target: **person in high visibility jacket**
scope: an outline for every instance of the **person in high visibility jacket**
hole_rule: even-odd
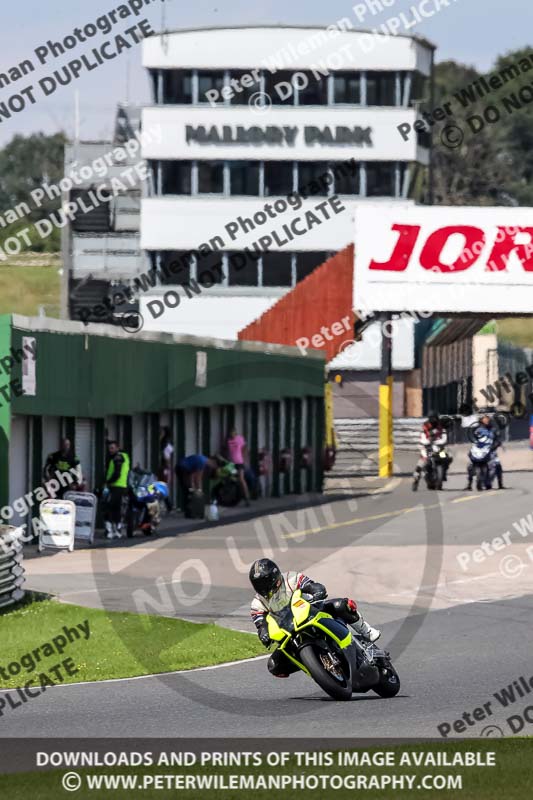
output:
[[[105,513],[105,521],[106,535],[108,539],[122,538],[122,519],[123,503],[128,490],[128,478],[130,470],[130,457],[126,452],[120,449],[118,442],[113,440],[108,442],[108,453],[106,461],[106,476],[105,481],[109,493]]]

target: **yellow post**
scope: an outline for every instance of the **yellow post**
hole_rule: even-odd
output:
[[[325,434],[325,443],[327,447],[337,448],[337,440],[334,425],[333,389],[331,384],[328,380],[325,384],[325,425],[326,429]]]
[[[392,406],[392,375],[388,380],[387,384],[380,385],[379,392],[379,477],[391,477],[393,473],[393,429]]]
[[[385,328],[385,322],[390,320],[390,315],[386,315],[382,321],[382,349],[381,382],[379,389],[379,477],[392,477],[393,473],[393,387],[392,364],[392,341],[390,333],[391,327]]]

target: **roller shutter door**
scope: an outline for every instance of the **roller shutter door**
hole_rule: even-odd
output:
[[[93,429],[93,421],[90,419],[75,419],[75,451],[77,456],[80,461],[87,491],[92,491],[94,483],[94,452]]]

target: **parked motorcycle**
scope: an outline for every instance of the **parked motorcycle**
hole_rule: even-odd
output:
[[[423,472],[428,490],[441,490],[442,488],[446,464],[452,462],[444,446],[434,443],[425,446],[425,452]],[[419,483],[422,473],[418,473],[413,479],[412,490],[417,491]]]
[[[157,481],[157,477],[150,472],[139,469],[135,469],[130,472],[128,483],[128,498],[127,507],[124,513],[127,537],[132,538],[136,530],[141,530],[145,536],[149,536],[156,532],[161,520],[161,506],[169,496],[168,486],[164,481]]]
[[[366,692],[371,689],[382,697],[393,697],[400,691],[400,679],[390,660],[390,654],[362,638],[351,626],[323,611],[321,601],[309,603],[299,589],[292,594],[291,603],[279,612],[270,612],[266,617],[269,635],[289,659],[311,678],[331,697],[338,700],[349,700],[354,692]]]
[[[240,483],[238,471],[235,464],[217,455],[218,468],[210,484],[210,495],[211,499],[216,501],[219,505],[227,507],[232,507],[238,504],[243,497],[242,485]]]

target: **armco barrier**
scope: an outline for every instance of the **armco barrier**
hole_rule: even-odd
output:
[[[23,563],[23,545],[22,538],[24,529],[0,524],[0,608],[10,605],[19,601],[24,597],[23,585],[25,581]]]

